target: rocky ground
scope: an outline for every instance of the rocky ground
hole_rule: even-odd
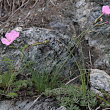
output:
[[[16,31],[20,31],[20,37],[18,41],[22,47],[25,43],[29,44],[33,43],[36,41],[41,42],[46,40],[50,40],[50,42],[48,46],[44,45],[32,48],[27,55],[32,60],[34,60],[32,55],[37,53],[36,59],[36,63],[40,62],[43,59],[49,56],[50,59],[45,59],[45,64],[49,64],[48,65],[44,65],[50,70],[51,66],[58,62],[58,59],[61,58],[67,59],[67,56],[65,55],[66,49],[63,44],[61,44],[58,40],[60,39],[67,47],[68,45],[72,48],[69,49],[72,51],[73,47],[76,46],[74,53],[73,51],[73,54],[82,64],[81,59],[81,55],[79,47],[76,44],[75,38],[84,30],[88,28],[93,22],[97,17],[101,15],[101,9],[103,5],[108,5],[110,4],[109,0],[39,0],[41,1],[35,0],[23,0],[25,1],[18,0],[13,3],[13,5],[11,1],[9,3],[6,1],[1,0],[0,2],[2,5],[0,13],[0,38],[5,37],[6,32],[9,32],[14,29],[19,29]],[[82,48],[84,56],[85,63],[85,67],[88,69],[94,69],[98,68],[99,69],[104,70],[110,75],[109,69],[110,70],[109,58],[108,56],[110,48],[109,38],[110,36],[110,16],[105,16],[104,14],[103,19],[103,21],[108,21],[108,24],[103,25],[102,27],[96,28],[95,28],[93,33],[88,34],[84,35],[80,44]],[[66,110],[66,108],[57,106],[58,102],[53,98],[49,99],[45,98],[41,100],[43,101],[38,101],[29,109],[32,110]],[[0,110],[10,110],[14,109],[19,110],[27,110],[29,107],[33,102],[33,100],[27,100],[14,102],[9,100],[5,100],[7,101],[1,101],[0,104]],[[1,66],[0,70],[2,71],[7,68],[5,68],[5,63],[2,63],[3,59],[3,57],[8,55],[9,56],[15,60],[15,64],[16,66],[19,61],[19,57],[21,53],[18,51],[12,50],[12,52],[11,53],[9,49],[5,49],[5,44],[4,46],[1,42],[0,45],[0,66]],[[67,67],[70,69],[76,70],[78,69],[75,64],[74,58],[70,58],[66,64],[65,63],[65,67]],[[71,72],[67,69],[63,68],[62,70],[64,74]],[[105,40],[105,45],[102,38],[101,36],[102,34]],[[38,64],[38,69],[40,69],[42,65]],[[107,89],[108,85],[101,88],[103,89],[103,88]],[[57,64],[61,65],[61,61]],[[107,53],[106,49],[108,49],[108,54]],[[53,58],[53,61],[49,60]],[[74,68],[73,66],[72,64],[74,64]]]

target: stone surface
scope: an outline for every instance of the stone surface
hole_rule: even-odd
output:
[[[110,16],[108,15],[103,15],[102,17],[103,21],[98,23],[100,24],[104,22],[108,21],[108,23],[102,26],[96,27],[91,30],[95,32],[93,32],[91,33],[86,35],[85,37],[88,41],[89,46],[92,48],[91,51],[94,50],[98,56],[96,59],[94,57],[93,59],[95,59],[94,63],[94,67],[102,70],[103,69],[107,71],[108,73],[109,74],[110,74],[109,69],[110,71],[109,59],[108,54],[110,57],[110,50],[109,52],[110,48]],[[76,16],[78,20],[78,23],[80,23],[80,26],[82,30],[85,29],[89,28],[89,26],[91,26],[94,21],[102,14],[102,6],[107,5],[109,5],[109,2],[106,0],[102,1],[104,0],[98,1],[100,0],[79,0],[81,1],[77,1],[76,6],[77,6],[76,9]]]
[[[41,16],[44,21],[46,20],[49,22],[44,26],[46,26],[53,29],[58,31],[58,33],[62,33],[64,36],[67,35],[69,35],[66,37],[70,37],[73,38],[74,36],[78,36],[83,30],[88,28],[96,19],[98,17],[102,14],[101,10],[103,5],[109,5],[109,4],[108,0],[71,0],[69,1],[63,0],[59,1],[54,1],[54,3],[56,7],[53,7],[53,4],[50,2],[46,4],[47,5],[40,8],[39,7],[35,10],[40,9],[35,13],[38,13],[38,16],[40,16],[39,14],[43,13],[45,17],[44,18]],[[87,40],[90,47],[92,48],[91,51],[95,51],[98,57],[96,59],[95,57],[96,55],[91,52],[91,56],[93,56],[93,66],[96,68],[108,70],[109,73],[110,68],[108,59],[106,55],[108,49],[108,54],[110,54],[109,49],[110,39],[109,41],[110,31],[110,17],[109,15],[105,15],[102,17],[103,21],[103,22],[108,21],[108,24],[106,24],[100,27],[94,28],[94,32],[91,33],[85,36],[86,40]],[[42,24],[42,20],[41,19],[39,20],[35,19],[36,17],[34,19],[35,24]],[[14,50],[15,53],[17,53],[17,59],[19,59],[18,55],[21,53]],[[0,47],[0,51],[4,52],[2,47]],[[101,66],[102,64],[105,65],[108,65],[105,67]],[[105,41],[105,44],[102,37],[103,36]],[[86,48],[84,54],[85,53],[87,53]],[[48,13],[48,9],[52,11],[50,11]],[[88,59],[88,57],[85,57],[85,59]],[[18,60],[16,60],[16,63],[18,63]],[[31,44],[31,41],[29,41],[30,43],[28,44]],[[42,32],[44,36],[44,34],[42,31],[41,34]],[[53,62],[56,63],[56,61]],[[45,28],[44,31],[45,33]],[[36,40],[38,41],[37,38]],[[20,26],[19,24],[18,26]],[[60,36],[59,34],[58,36]],[[106,43],[106,47],[105,45]],[[83,45],[81,46],[83,47]],[[105,63],[107,62],[107,64]],[[101,35],[102,33],[102,36]],[[0,45],[1,46],[1,43]],[[84,47],[85,48],[87,47]],[[106,59],[106,62],[105,61]]]
[[[28,44],[30,45],[36,42],[43,42],[47,40],[51,41],[47,44],[44,44],[31,47],[25,54],[25,56],[23,62],[20,64],[22,64],[26,61],[34,61],[36,64],[36,66],[35,66],[40,73],[44,68],[46,70],[44,71],[49,71],[49,72],[53,70],[55,71],[55,68],[61,68],[62,64],[63,66],[61,70],[61,73],[66,74],[68,74],[71,68],[71,70],[73,70],[77,68],[75,63],[76,63],[75,61],[79,59],[80,62],[80,54],[79,50],[77,46],[75,46],[75,41],[69,36],[61,34],[58,32],[53,30],[47,29],[43,29],[35,27],[32,27],[25,31],[23,31],[20,33],[20,37],[17,39],[18,45],[15,43],[13,44],[17,47],[23,48],[24,45]],[[5,45],[1,44],[0,43],[0,48],[1,52],[0,57],[0,70],[2,71],[6,71],[7,69],[6,64],[6,60],[4,63],[3,58],[6,57],[7,57],[14,61],[13,62],[15,67],[16,67],[20,60],[20,55],[22,55],[20,51],[17,49],[10,48],[10,46],[7,46],[7,49]],[[71,51],[74,57],[70,56],[69,55],[70,51]],[[69,48],[69,52],[68,50]]]
[[[98,93],[100,93],[101,89],[105,91],[110,92],[110,77],[105,71],[97,69],[91,69],[90,75],[91,89],[92,90],[96,93],[100,92]]]
[[[60,107],[55,110],[67,110],[67,108],[63,106]]]
[[[67,110],[66,107],[60,106],[62,107],[57,107],[57,105],[55,101],[50,102],[46,101],[42,102],[43,101],[37,101],[34,105],[33,103],[34,102],[30,100],[22,101],[17,101],[15,104],[14,101],[8,100],[4,100],[6,101],[0,101],[0,110],[29,110],[27,109],[32,110]],[[32,107],[31,104],[33,104]],[[30,109],[30,105],[31,107]]]
[[[109,5],[110,3],[108,0],[71,0],[71,4],[68,0],[67,4],[66,1],[65,1],[61,3],[61,4],[66,7],[64,9],[64,6],[59,14],[61,15],[60,17],[58,16],[53,15],[54,17],[53,21],[51,22],[50,23],[50,27],[57,29],[61,32],[66,34],[71,33],[71,35],[75,36],[75,35],[77,36],[84,30],[90,27],[95,20],[102,14],[102,6],[107,5]],[[110,75],[110,68],[108,55],[110,56],[110,20],[110,16],[108,15],[103,15],[102,17],[103,21],[98,23],[100,24],[104,22],[108,21],[108,23],[102,26],[96,27],[89,31],[95,31],[91,33],[90,33],[85,36],[85,38],[88,42],[89,46],[91,47],[90,51],[92,51],[96,52],[94,53],[91,52],[92,59],[93,61],[93,65],[94,67],[102,70],[102,69],[106,70]],[[84,52],[87,53],[86,49],[85,50]],[[85,44],[85,41],[84,43],[82,46],[82,48],[84,44]],[[86,56],[85,59],[88,59]],[[108,50],[108,54],[107,56],[107,52]],[[88,48],[86,47],[85,47],[83,48]],[[68,7],[69,4],[69,9]],[[65,4],[66,2],[66,6]],[[74,28],[71,28],[72,27]]]

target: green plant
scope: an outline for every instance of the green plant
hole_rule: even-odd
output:
[[[98,106],[98,101],[96,100],[96,96],[92,91],[86,90],[88,91],[82,91],[84,90],[77,87],[78,86],[69,85],[67,86],[62,86],[61,88],[57,88],[52,90],[46,90],[45,93],[46,96],[52,95],[56,96],[56,97],[59,102],[59,106],[64,106],[69,110],[88,110],[88,106],[93,109]]]
[[[46,91],[44,90],[48,88],[51,89],[61,86],[61,81],[60,78],[62,76],[57,73],[56,72],[50,73],[46,70],[44,70],[40,73],[36,70],[38,69],[34,69],[30,68],[30,72],[31,70],[33,84],[39,93]]]
[[[5,92],[8,93],[9,91],[10,86],[16,78],[16,73],[14,73],[14,66],[12,62],[14,61],[12,60],[11,60],[6,57],[5,57],[3,61],[7,62],[9,69],[9,73],[6,72],[0,76],[0,87],[3,87]]]
[[[15,92],[18,91],[19,91],[21,87],[27,87],[27,83],[31,88],[32,84],[32,81],[30,79],[24,80],[18,80],[17,82],[16,78],[19,72],[18,73],[14,73],[14,71],[13,60],[11,60],[6,57],[5,56],[4,61],[7,62],[9,69],[9,71],[8,72],[4,72],[4,73],[0,75],[0,93],[3,94],[7,94],[5,95],[13,98],[18,96],[19,95]]]
[[[50,42],[47,40],[44,42],[39,42],[32,44],[29,46],[30,45],[26,45],[21,49],[20,47],[16,49],[19,49],[22,53],[21,59],[20,60],[16,68],[16,70],[13,63],[13,60],[8,59],[10,58],[5,57],[3,61],[7,63],[9,68],[9,71],[8,72],[4,72],[4,73],[0,75],[0,89],[1,87],[0,93],[5,94],[8,96],[12,96],[10,97],[14,98],[12,97],[17,96],[17,93],[13,93],[16,92],[18,89],[19,91],[21,87],[25,87],[28,85],[26,84],[32,85],[32,81],[30,79],[22,80],[19,79],[19,81],[16,81],[16,77],[22,70],[26,68],[26,65],[28,65],[28,63],[25,64],[24,67],[22,67],[18,72],[17,70],[21,62],[25,55],[25,54],[30,47],[33,46],[41,44],[47,44]],[[18,34],[16,36],[16,38],[19,37],[19,32],[17,32],[13,30],[12,29],[11,33],[7,33],[6,36],[9,36],[10,39],[3,38],[2,41],[3,44],[9,45],[15,40],[14,37],[14,33]],[[10,35],[12,35],[12,38],[10,38]],[[16,48],[14,45],[13,46]],[[17,41],[16,42],[17,44]]]

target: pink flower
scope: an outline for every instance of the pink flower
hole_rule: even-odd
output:
[[[108,23],[108,21],[104,22],[107,23]]]
[[[108,5],[102,7],[102,12],[107,15],[109,15],[110,13],[110,9]]]
[[[6,35],[6,38],[2,38],[1,40],[3,44],[8,45],[9,45],[15,40],[16,40],[17,37],[19,37],[19,32],[17,32],[14,30],[13,29],[10,33],[6,33],[5,37]]]

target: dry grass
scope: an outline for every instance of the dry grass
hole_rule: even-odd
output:
[[[65,16],[64,11],[62,13],[62,10],[65,10],[65,7],[71,6],[67,3],[70,3],[71,0],[70,1],[62,0],[54,1],[54,2],[51,0],[0,0],[0,29],[3,29],[7,31],[11,30],[17,26],[19,26],[23,28],[27,28],[33,26],[41,27],[46,28],[50,28],[48,23],[55,19],[59,18],[63,19],[64,18],[63,15]]]
[[[19,15],[24,15],[22,19],[23,20],[24,20],[28,17],[30,13],[28,12],[26,16],[25,15],[25,11],[24,11],[28,6],[28,10],[32,10],[36,4],[37,4],[38,0],[34,1],[35,0],[31,1],[33,0],[1,0],[0,3],[0,27],[4,28],[3,27],[3,26],[12,21],[17,22],[20,20],[18,16]],[[15,18],[18,17],[17,19]]]

